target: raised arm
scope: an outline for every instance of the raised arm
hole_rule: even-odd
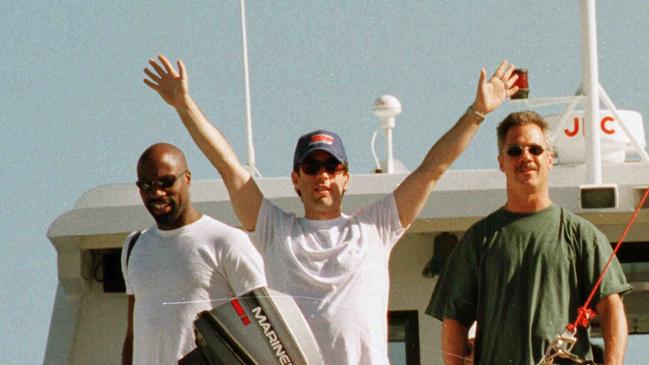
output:
[[[217,170],[222,177],[229,194],[234,210],[244,229],[254,231],[263,196],[254,180],[248,171],[240,164],[234,151],[221,132],[212,125],[198,106],[190,96],[188,88],[188,77],[184,65],[181,60],[177,61],[177,72],[165,56],[159,54],[158,61],[150,58],[149,63],[152,69],[147,68],[143,69],[149,79],[144,79],[144,83],[154,90],[158,92],[165,102],[174,108],[196,144]]]
[[[626,348],[627,336],[627,323],[622,300],[619,294],[613,294],[601,299],[596,306],[598,312],[600,317],[604,341],[604,364],[608,365],[619,364],[623,364],[624,354]]]
[[[485,115],[499,107],[506,98],[514,94],[518,89],[514,84],[518,76],[513,74],[514,65],[503,60],[490,79],[486,80],[486,69],[481,69],[475,100],[467,110],[450,130],[433,145],[418,168],[409,175],[395,190],[395,196],[401,224],[405,227],[413,221],[422,209],[436,183],[442,175],[466,148],[477,131]]]

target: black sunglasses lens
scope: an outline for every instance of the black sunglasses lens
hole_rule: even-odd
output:
[[[537,156],[541,155],[544,151],[543,147],[542,147],[538,145],[533,145],[529,147],[529,151],[532,155]]]
[[[300,165],[303,172],[309,175],[313,175],[319,172],[321,166],[319,162],[317,161],[306,161]]]
[[[176,180],[176,177],[166,177],[168,178],[164,178],[157,182],[159,187],[165,189],[169,188],[173,186]]]
[[[151,182],[141,181],[137,181],[136,184],[137,187],[141,190],[146,192],[150,191],[152,186]]]
[[[508,155],[512,157],[516,157],[521,155],[523,151],[521,147],[519,146],[511,146],[506,151]]]
[[[325,170],[330,174],[336,173],[339,169],[340,163],[336,160],[328,160],[324,162],[324,164]]]

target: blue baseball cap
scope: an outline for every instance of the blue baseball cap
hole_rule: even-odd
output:
[[[348,166],[348,161],[342,141],[338,135],[332,132],[324,130],[316,130],[299,137],[295,150],[293,165],[293,169],[297,170],[299,166],[309,154],[317,150],[325,151],[329,153],[340,162],[347,166]]]

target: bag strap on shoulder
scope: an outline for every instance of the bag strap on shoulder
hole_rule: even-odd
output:
[[[137,240],[142,232],[141,231],[137,231],[133,236],[129,242],[129,244],[127,250],[126,267],[128,267],[130,256]]]

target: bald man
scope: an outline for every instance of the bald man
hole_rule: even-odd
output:
[[[122,252],[122,265],[128,298],[128,325],[122,356],[122,364],[175,364],[196,346],[192,324],[198,313],[215,307],[234,297],[266,285],[262,261],[245,233],[202,214],[193,207],[190,197],[191,173],[188,168],[184,154],[175,146],[163,142],[148,147],[140,157],[137,166],[137,184],[143,203],[157,224],[143,231],[133,244],[129,256],[128,249],[135,232],[126,238]]]

